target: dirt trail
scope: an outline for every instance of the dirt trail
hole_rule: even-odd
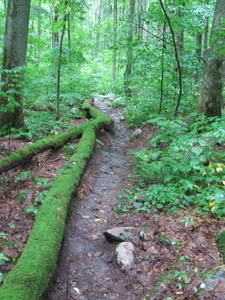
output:
[[[120,109],[112,109],[109,102],[102,102],[96,98],[95,105],[114,119],[116,127],[115,134],[111,134],[103,130],[100,133],[94,154],[85,173],[81,183],[77,198],[73,200],[70,206],[66,231],[59,260],[57,272],[53,282],[43,300],[97,300],[101,299],[138,300],[144,300],[146,294],[152,300],[176,299],[177,300],[212,299],[223,300],[225,293],[224,283],[225,272],[221,271],[222,275],[217,272],[223,264],[222,257],[217,248],[216,237],[224,228],[224,221],[215,219],[212,213],[199,216],[196,208],[185,208],[175,212],[168,213],[166,208],[159,210],[152,208],[150,213],[144,212],[137,213],[134,201],[127,201],[127,205],[133,208],[118,214],[116,204],[126,199],[119,200],[117,196],[123,193],[123,189],[135,187],[133,182],[127,178],[128,174],[132,174],[134,163],[132,157],[124,153],[148,147],[150,138],[156,134],[154,126],[146,126],[140,136],[130,141],[131,133],[123,120]],[[146,237],[141,239],[139,234],[134,235],[131,242],[135,245],[134,263],[128,270],[122,271],[116,263],[115,252],[115,245],[106,241],[103,233],[107,228],[122,227],[135,227],[139,233],[143,229]],[[184,220],[189,220],[185,225]],[[202,286],[204,276],[206,278]]]
[[[102,131],[99,137],[95,153],[90,163],[82,181],[80,190],[78,195],[81,200],[78,204],[76,199],[72,201],[69,213],[67,226],[58,265],[56,276],[53,283],[44,299],[61,300],[74,299],[81,300],[86,299],[90,300],[99,299],[113,299],[130,300],[143,298],[132,293],[129,288],[130,283],[125,273],[120,270],[115,261],[115,246],[106,241],[103,232],[110,227],[116,227],[120,222],[115,218],[116,214],[116,209],[117,197],[120,193],[127,183],[126,178],[132,169],[131,158],[125,155],[125,147],[129,140],[129,130],[126,125],[122,120],[122,115],[119,109],[114,110],[109,106],[109,102],[103,102],[95,98],[95,105],[110,116],[115,122],[116,130],[114,135]]]

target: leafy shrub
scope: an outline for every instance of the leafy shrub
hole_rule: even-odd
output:
[[[166,207],[171,211],[190,205],[200,206],[199,213],[212,212],[218,217],[222,217],[225,213],[225,155],[221,145],[225,139],[224,120],[216,119],[211,120],[201,116],[192,115],[185,119],[167,120],[161,117],[148,121],[158,126],[158,135],[153,138],[150,142],[150,148],[143,149],[133,154],[137,162],[136,169],[140,186],[133,192],[134,198],[137,193],[141,193],[146,195],[146,199],[144,203],[139,203],[138,210],[148,210],[153,206],[159,209]]]

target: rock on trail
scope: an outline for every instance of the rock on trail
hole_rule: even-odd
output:
[[[125,155],[125,147],[130,138],[130,133],[125,123],[123,123],[123,117],[120,109],[113,109],[109,106],[110,102],[102,102],[99,98],[95,98],[95,105],[104,112],[108,114],[115,122],[116,129],[113,135],[102,131],[98,139],[96,146],[96,150],[83,178],[81,185],[82,190],[78,194],[82,199],[78,204],[75,200],[71,202],[66,230],[59,259],[56,275],[45,296],[44,299],[49,300],[70,300],[74,299],[79,300],[110,299],[131,300],[142,299],[144,298],[134,294],[129,288],[130,284],[125,271],[122,271],[116,262],[115,251],[116,245],[108,242],[103,233],[109,228],[118,226],[116,218],[117,210],[116,212],[117,197],[121,192],[121,188],[125,187],[127,175],[131,172],[131,158]]]

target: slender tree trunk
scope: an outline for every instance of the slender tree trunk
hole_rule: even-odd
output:
[[[177,69],[179,80],[179,92],[177,102],[174,113],[175,118],[178,114],[178,110],[179,108],[182,95],[182,71],[181,67],[178,53],[175,39],[175,35],[173,29],[170,19],[167,13],[163,4],[162,0],[159,0],[161,7],[169,25],[172,37],[174,50],[176,62],[177,64]]]
[[[166,27],[166,23],[164,23],[163,30],[163,38],[162,47],[161,64],[161,76],[160,93],[160,97],[159,114],[160,114],[162,110],[163,97],[163,93],[164,77],[164,57],[166,45],[164,41],[165,39]]]
[[[143,30],[141,29],[143,26],[142,17],[143,5],[142,0],[138,0],[138,21],[137,36],[139,38],[141,38],[143,34]]]
[[[23,93],[22,88],[24,81],[24,69],[26,62],[27,41],[28,33],[28,28],[30,8],[30,0],[9,0],[8,2],[5,35],[2,69],[7,71],[3,71],[1,79],[3,83],[2,93],[0,97],[0,104],[2,107],[0,114],[0,128],[7,126],[8,130],[12,127],[19,128],[24,126],[23,108],[22,104],[23,98]]]
[[[130,0],[130,7],[129,26],[128,40],[127,59],[127,63],[124,75],[124,81],[125,93],[127,97],[131,97],[132,96],[132,92],[130,86],[130,77],[132,73],[132,67],[133,49],[133,44],[132,46],[133,38],[133,22],[135,10],[135,0]]]
[[[117,58],[117,0],[114,0],[114,19],[113,36],[113,55],[112,74],[112,81],[115,81],[116,79],[116,74]]]
[[[184,33],[185,35],[184,29],[183,29],[178,32],[178,47],[177,45],[178,54],[180,61],[181,74],[183,75],[184,73],[184,66],[182,64],[182,58],[184,50]],[[182,3],[182,8],[180,9],[178,9],[178,15],[181,20],[183,17],[183,10],[185,6],[185,2]]]
[[[224,27],[225,5],[224,0],[217,0],[215,8],[214,17],[213,21],[211,34],[210,39],[210,47],[206,53],[207,57],[205,61],[205,65],[203,69],[203,81],[200,100],[199,109],[205,116],[210,117],[214,117],[216,116],[221,117],[222,111],[221,112],[223,97],[222,93],[223,91],[223,85],[224,63],[225,58],[224,51],[224,46],[225,40]]]
[[[4,6],[5,14],[7,11],[7,2],[8,1],[4,0]]]
[[[41,37],[41,27],[42,19],[40,15],[38,18],[38,38],[40,41]],[[37,63],[39,62],[40,58],[40,46],[38,46],[37,51]],[[41,0],[39,0],[38,5],[39,8],[41,8]]]
[[[59,54],[58,63],[57,80],[57,86],[56,103],[56,120],[60,119],[59,118],[59,113],[60,95],[60,90],[61,72],[62,55],[63,45],[63,40],[66,28],[66,25],[67,15],[65,15],[64,20],[64,24],[62,30],[59,46]]]
[[[204,47],[203,56],[205,57],[207,52],[208,46],[208,40],[209,24],[209,17],[206,17],[205,23],[204,38]],[[205,5],[208,5],[209,4],[209,0],[206,0],[205,3]]]
[[[196,36],[196,45],[195,54],[199,62],[200,63],[202,55],[202,35],[201,33],[197,33]],[[196,68],[194,76],[195,84],[198,84],[199,82],[199,74],[200,76],[199,64]]]
[[[68,40],[69,56],[69,61],[71,65],[72,62],[72,54],[71,39],[71,33],[70,18],[70,13],[68,13],[67,18],[68,29],[67,30]]]
[[[99,4],[99,8],[97,18],[97,25],[96,40],[95,54],[95,58],[98,58],[99,46],[100,36],[100,32],[101,18],[102,4],[102,0],[100,0]]]
[[[59,36],[58,29],[56,29],[55,30],[54,25],[58,23],[59,17],[59,8],[57,3],[54,8],[54,18],[53,25],[52,40],[52,48],[54,48],[58,46],[59,44]]]

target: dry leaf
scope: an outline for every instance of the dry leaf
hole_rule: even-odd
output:
[[[93,221],[97,222],[102,220],[98,218],[97,218]]]

